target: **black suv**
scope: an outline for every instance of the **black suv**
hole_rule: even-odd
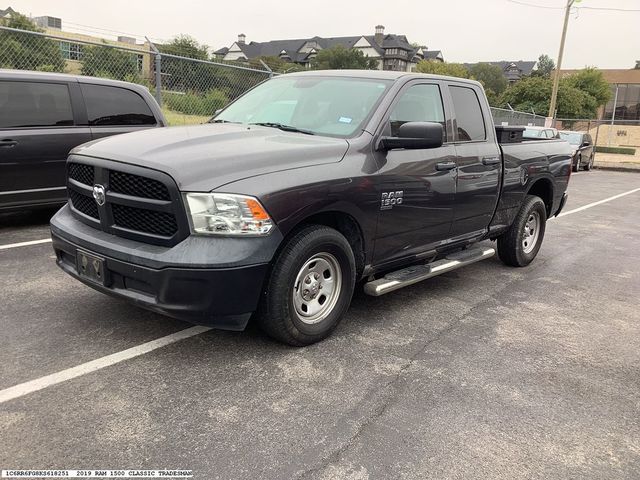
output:
[[[161,110],[149,91],[144,86],[118,81],[70,75],[0,69],[0,211],[16,210],[25,207],[60,205],[66,201],[65,164],[69,151],[80,144],[102,137],[154,127],[163,127],[166,123]]]
[[[574,172],[578,172],[582,168],[588,172],[593,167],[595,152],[595,146],[590,134],[585,132],[561,131],[560,133],[560,137],[571,145],[573,152],[573,163],[572,167]]]

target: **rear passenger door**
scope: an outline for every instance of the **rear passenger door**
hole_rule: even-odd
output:
[[[81,83],[81,88],[86,106],[88,121],[94,139],[145,129],[156,126],[158,122],[146,101],[135,91],[120,87],[86,83]]]
[[[69,151],[78,145],[91,140],[89,127],[76,126],[82,122],[82,103],[77,84],[73,82],[31,81],[13,80],[0,80],[0,207],[17,207],[23,205],[32,205],[62,202],[66,201],[65,176],[65,163]]]
[[[478,236],[489,225],[497,204],[502,173],[501,154],[496,141],[491,114],[485,103],[480,101],[482,91],[468,84],[455,84],[451,83],[448,90],[451,98],[454,111],[454,140],[457,162],[456,193],[452,237]]]

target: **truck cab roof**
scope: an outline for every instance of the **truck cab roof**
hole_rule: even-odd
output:
[[[401,78],[406,80],[417,79],[422,79],[452,81],[462,83],[466,83],[472,85],[481,86],[481,84],[475,80],[439,75],[410,72],[387,71],[375,70],[347,70],[316,70],[286,74],[287,77],[296,76],[314,76],[356,78],[361,78],[385,80],[390,80],[394,81]]]

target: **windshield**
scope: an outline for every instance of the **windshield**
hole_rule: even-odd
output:
[[[248,124],[261,124],[289,130],[328,136],[347,137],[351,136],[361,128],[374,106],[391,83],[385,80],[357,79],[318,76],[320,77],[289,77],[275,78],[263,83],[244,95],[211,120],[209,122],[230,122]]]
[[[568,142],[572,145],[580,145],[582,141],[582,135],[578,133],[570,133],[560,132],[560,138]]]

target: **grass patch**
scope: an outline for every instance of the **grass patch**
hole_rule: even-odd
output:
[[[209,116],[195,115],[189,115],[178,112],[172,111],[165,107],[162,109],[166,120],[169,126],[179,126],[201,124],[207,122],[213,115]]]
[[[614,147],[596,146],[596,152],[601,153],[623,154],[626,155],[635,155],[637,149],[625,147]]]

